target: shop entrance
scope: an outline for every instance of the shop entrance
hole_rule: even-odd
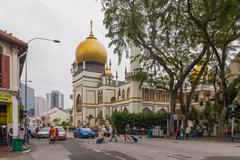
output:
[[[7,107],[8,109],[7,104],[4,104],[0,103],[0,145],[3,145],[7,144]]]

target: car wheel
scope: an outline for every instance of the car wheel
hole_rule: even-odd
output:
[[[94,139],[95,137],[96,136],[91,137]]]

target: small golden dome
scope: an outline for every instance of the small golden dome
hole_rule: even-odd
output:
[[[98,62],[104,64],[107,62],[107,52],[104,46],[98,41],[97,40],[92,33],[92,20],[91,22],[91,31],[89,36],[84,41],[79,44],[76,50],[76,59],[77,63],[79,63],[85,61],[93,61]]]
[[[108,67],[106,67],[103,72],[103,75],[107,77],[109,76],[113,76],[111,72],[111,68],[110,70]]]

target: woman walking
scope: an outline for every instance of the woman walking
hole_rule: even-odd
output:
[[[129,140],[131,142],[133,141],[130,139],[128,135],[130,134],[130,128],[128,123],[125,129],[125,132],[124,137],[125,141]]]
[[[56,130],[55,133],[55,143],[58,143],[59,137],[59,133],[58,128],[54,129]]]

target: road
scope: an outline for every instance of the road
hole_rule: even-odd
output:
[[[140,139],[139,143],[124,142],[122,137],[118,137],[120,142],[114,143],[96,144],[96,139],[82,139],[68,138],[67,141],[61,141],[57,144],[49,145],[47,141],[43,139],[39,140],[32,139],[33,148],[31,152],[22,154],[14,158],[4,158],[11,160],[77,160],[99,160],[97,159],[106,160],[240,160],[240,143],[232,143],[208,141],[195,140],[185,141],[181,141],[162,139]]]

